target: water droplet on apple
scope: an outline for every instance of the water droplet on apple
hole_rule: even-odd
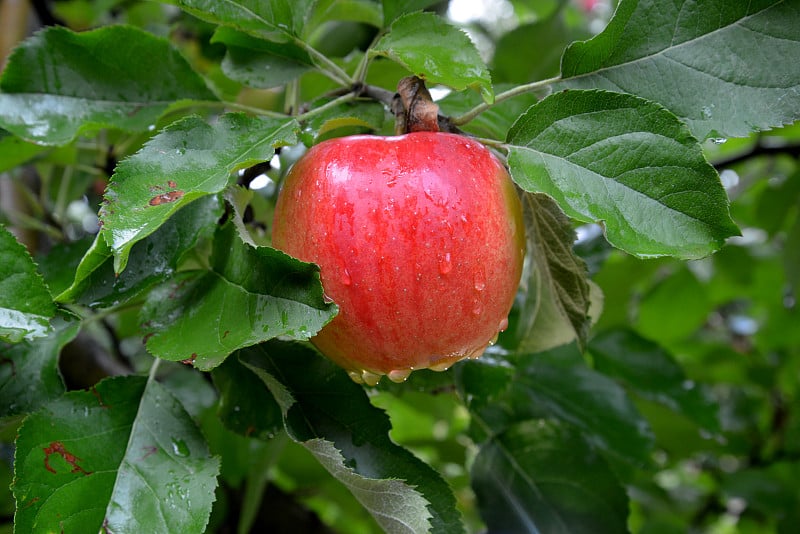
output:
[[[400,383],[405,382],[411,373],[411,369],[406,369],[402,370],[393,370],[388,373],[388,378],[392,381],[396,383]]]
[[[498,332],[489,340],[488,344],[489,346],[493,346],[497,341],[499,337],[499,332]]]
[[[486,278],[483,269],[479,269],[474,276],[474,286],[475,290],[480,291],[485,290],[486,286]]]
[[[442,253],[439,258],[439,270],[442,275],[446,275],[452,270],[452,266],[451,255],[449,252]]]
[[[361,374],[361,377],[364,383],[370,386],[374,386],[378,384],[381,378],[381,375],[373,373],[364,369]]]
[[[350,371],[349,370],[348,375],[355,383],[362,384],[364,383],[360,372],[354,371]]]
[[[440,362],[429,366],[429,369],[435,371],[442,372],[448,370],[452,364],[452,362],[448,361],[443,361],[445,362]]]
[[[505,331],[508,327],[509,323],[507,316],[506,318],[502,319],[498,327],[498,331],[501,332]]]
[[[346,286],[350,286],[352,283],[352,279],[350,274],[347,268],[342,269],[341,283]]]
[[[472,311],[474,315],[480,315],[483,311],[483,304],[479,299],[475,299],[473,303],[473,307]]]

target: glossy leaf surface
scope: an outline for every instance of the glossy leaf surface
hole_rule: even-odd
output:
[[[311,349],[299,344],[269,342],[243,352],[240,357],[265,383],[281,406],[287,431],[291,437],[308,448],[329,472],[347,486],[386,531],[402,533],[443,532],[462,532],[463,529],[451,490],[435,471],[389,439],[390,423],[384,412],[371,405],[362,387],[352,382],[344,371]]]
[[[603,223],[608,242],[630,253],[644,257],[671,255],[683,258],[703,257],[718,249],[726,238],[739,232],[728,214],[726,196],[716,172],[706,161],[698,143],[682,123],[661,106],[632,96],[602,91],[568,91],[552,95],[531,108],[517,120],[508,135],[509,161],[512,177],[524,190],[545,193],[554,198],[567,214],[582,221]]]
[[[46,335],[50,328],[49,321],[55,312],[55,308],[48,290],[41,276],[27,251],[5,227],[0,226],[0,341],[18,342],[24,339],[32,339]]]
[[[75,33],[61,27],[51,27],[40,32],[15,49],[0,80],[0,126],[24,139],[46,145],[63,145],[82,132],[111,127],[131,131],[147,131],[170,105],[179,100],[216,100],[215,96],[175,48],[165,40],[133,27],[118,25],[80,33]]]
[[[181,405],[157,382],[148,382],[142,377],[121,377],[102,382],[90,391],[72,392],[53,402],[26,420],[17,442],[19,452],[16,458],[14,492],[18,503],[15,528],[34,534],[58,530],[132,532],[202,531],[207,522],[219,467],[218,461],[210,456],[204,439]]]
[[[297,125],[293,119],[270,119],[246,117],[242,114],[227,114],[211,125],[195,116],[177,122],[148,141],[140,151],[120,163],[105,196],[106,202],[101,211],[102,234],[115,256],[115,271],[119,273],[125,268],[130,250],[133,245],[153,232],[180,208],[201,197],[218,193],[235,181],[231,172],[270,159],[277,147],[296,142],[295,132]]]
[[[581,88],[598,88],[629,93],[659,102],[688,123],[693,134],[702,139],[710,135],[721,137],[742,137],[753,131],[776,127],[800,119],[800,63],[788,59],[800,55],[800,37],[797,32],[800,21],[800,5],[794,0],[762,0],[751,2],[723,0],[682,0],[671,2],[656,0],[629,0],[621,2],[612,20],[603,32],[589,41],[574,43],[565,52],[562,62],[562,87]]]

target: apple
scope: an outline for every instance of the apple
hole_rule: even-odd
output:
[[[418,132],[388,137],[363,135],[329,139],[309,149],[290,169],[277,201],[272,232],[273,246],[301,260],[318,264],[325,295],[339,305],[339,314],[311,340],[321,352],[347,370],[355,381],[375,385],[383,374],[395,381],[405,380],[412,370],[426,368],[442,371],[463,358],[478,358],[508,324],[507,319],[521,276],[525,244],[521,203],[506,169],[490,151],[479,142],[460,135],[436,132]]]

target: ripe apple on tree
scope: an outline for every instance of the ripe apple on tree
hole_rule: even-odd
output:
[[[312,147],[289,171],[276,204],[272,245],[299,259],[318,264],[325,294],[339,305],[340,313],[311,340],[325,355],[349,371],[354,380],[375,385],[384,374],[394,381],[403,381],[413,369],[444,370],[462,358],[477,358],[508,324],[507,318],[520,281],[525,245],[521,203],[506,169],[485,146],[465,136],[434,131],[414,131],[403,135],[384,137],[363,135],[330,139]],[[436,119],[430,120],[431,107],[426,110],[428,118],[412,117],[412,129],[435,129]]]

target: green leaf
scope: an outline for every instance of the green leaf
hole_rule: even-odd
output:
[[[420,11],[433,5],[438,3],[438,0],[382,0],[383,11],[384,15],[384,25],[388,26],[397,18],[404,14]]]
[[[777,461],[764,466],[747,468],[725,474],[721,482],[721,492],[726,499],[738,498],[743,500],[747,503],[748,509],[757,510],[769,517],[796,517],[797,510],[798,480],[800,473],[800,466],[797,462]]]
[[[47,335],[50,330],[50,318],[55,314],[55,308],[48,290],[28,252],[4,226],[0,225],[0,341],[18,342],[24,339],[29,340]]]
[[[632,464],[648,463],[653,436],[646,422],[638,412],[624,390],[609,378],[588,368],[573,345],[560,349],[536,354],[517,356],[512,361],[496,360],[485,357],[462,364],[458,374],[459,387],[470,401],[468,407],[471,413],[496,433],[505,430],[508,424],[535,418],[553,418],[578,428],[589,443],[603,450],[610,456]]]
[[[346,21],[359,22],[379,28],[383,27],[383,12],[381,4],[371,0],[317,0],[313,13],[309,22],[310,27],[315,28],[327,22],[334,21]]]
[[[568,31],[561,14],[557,12],[545,19],[522,25],[505,34],[498,40],[491,64],[493,78],[498,81],[521,84],[559,75],[560,60],[564,49],[570,40]],[[531,50],[533,54],[520,54],[519,50]]]
[[[791,287],[790,288],[794,295],[795,299],[800,299],[800,272],[798,272],[797,265],[800,265],[800,216],[798,216],[788,231],[784,247],[783,260],[784,269],[786,278]]]
[[[518,119],[508,133],[509,163],[513,179],[526,191],[545,193],[553,197],[568,215],[585,222],[602,222],[610,244],[642,258],[669,254],[681,258],[696,258],[706,256],[720,247],[726,238],[739,233],[728,212],[728,200],[715,170],[705,160],[700,146],[683,123],[659,105],[630,95],[601,91],[570,91],[553,94],[534,106]]]
[[[76,34],[63,27],[50,27],[29,38],[11,54],[0,82],[0,126],[24,139],[45,145],[65,145],[80,133],[101,128],[116,128],[128,131],[147,131],[170,105],[181,99],[216,100],[215,96],[175,48],[166,40],[132,27],[116,25]]]
[[[477,497],[480,512],[490,532],[543,532],[557,534],[595,534],[627,532],[628,500],[624,490],[604,460],[583,441],[578,433],[566,426],[544,421],[535,421],[516,425],[482,445],[472,469],[472,485]]]
[[[101,210],[102,234],[115,255],[115,271],[119,273],[125,268],[131,246],[153,232],[181,207],[200,197],[218,193],[234,181],[231,172],[270,159],[276,147],[296,143],[295,131],[298,127],[294,119],[272,119],[248,117],[242,114],[225,114],[212,125],[195,116],[174,123],[147,142],[141,150],[118,165],[105,196],[105,204]]]
[[[487,103],[493,102],[494,98],[489,71],[479,55],[474,45],[463,31],[449,24],[437,15],[430,13],[413,13],[402,16],[393,22],[388,33],[381,38],[370,50],[371,55],[385,56],[399,63],[414,74],[425,80],[428,85],[439,83],[460,91],[470,87],[479,91]]]
[[[279,42],[288,40],[292,36],[302,35],[306,20],[317,0],[273,0],[266,2],[259,0],[228,0],[224,2],[213,0],[167,0],[171,3],[202,20],[234,28],[255,36]]]
[[[229,358],[212,370],[212,377],[215,385],[220,394],[218,414],[226,428],[244,436],[253,436],[265,440],[273,438],[283,427],[282,413],[278,404],[263,382],[253,371],[246,367],[236,358]]]
[[[233,351],[279,336],[287,336],[297,339],[307,339],[317,333],[336,313],[337,307],[324,299],[317,265],[297,261],[280,251],[267,247],[254,247],[244,242],[232,224],[226,224],[215,235],[210,270],[184,271],[150,292],[140,315],[147,338],[147,350],[158,357],[175,361],[187,360],[203,371],[217,366]]]
[[[58,295],[71,286],[75,278],[75,273],[83,258],[96,241],[96,236],[88,235],[76,241],[66,241],[55,243],[52,247],[38,253],[35,258],[39,270],[52,295]],[[58,296],[54,300],[58,301]]]
[[[0,343],[0,418],[12,415],[29,413],[64,393],[65,387],[58,368],[58,360],[61,349],[77,335],[80,323],[70,316],[58,314],[53,320],[53,331],[48,336],[10,346]]]
[[[386,532],[414,532],[451,533],[464,532],[452,492],[438,473],[389,438],[390,423],[385,413],[371,405],[363,389],[351,381],[345,372],[304,345],[272,341],[241,352],[239,358],[263,380],[281,406],[287,431],[292,438],[305,446],[333,476],[345,485],[373,516]]]
[[[210,456],[203,437],[181,405],[157,382],[131,376],[105,380],[90,391],[71,392],[28,417],[20,428],[16,446],[14,495],[17,501],[15,527],[19,532],[43,533],[63,530],[67,532],[96,532],[102,529],[112,532],[202,532],[208,520],[219,468],[218,460]]]
[[[346,102],[327,109],[315,115],[307,121],[303,134],[304,140],[312,134],[311,144],[325,139],[327,134],[341,128],[359,128],[377,131],[381,129],[385,120],[385,110],[383,105],[374,101],[359,101],[355,102]],[[317,101],[314,105],[321,105],[325,102]]]
[[[588,41],[575,43],[566,50],[562,60],[562,76],[565,80],[556,87],[597,88],[630,93],[659,102],[688,123],[694,135],[701,139],[711,134],[726,137],[747,136],[752,130],[765,130],[800,119],[800,63],[787,59],[800,56],[800,6],[793,0],[761,0],[750,2],[734,0],[680,0],[673,2],[654,0],[628,0],[621,3],[605,31]]]
[[[228,27],[219,27],[211,38],[211,43],[224,43],[227,48],[227,53],[221,64],[222,71],[232,79],[250,87],[267,89],[280,86],[293,80],[314,67],[312,60],[304,49],[293,43],[277,43],[253,37],[248,34],[234,30]]]
[[[38,145],[26,142],[21,139],[0,129],[0,172],[4,172],[20,165],[31,159],[46,149]]]
[[[602,294],[598,286],[589,283],[585,262],[574,253],[575,233],[569,220],[550,197],[540,194],[526,194],[524,198],[527,246],[532,261],[527,282],[527,297],[524,302],[517,333],[521,341],[517,351],[522,352],[537,352],[576,340],[580,348],[585,345],[592,319],[599,317],[602,300]]]
[[[703,387],[687,379],[683,370],[670,353],[656,344],[643,338],[630,330],[613,330],[602,333],[591,340],[589,349],[596,369],[605,374],[621,380],[629,388],[644,398],[660,403],[694,421],[702,427],[712,432],[719,432],[718,407]]]
[[[714,311],[714,307],[705,288],[686,265],[680,267],[669,276],[659,281],[637,301],[637,314],[635,324],[637,331],[645,337],[657,342],[666,343],[683,340],[690,337],[707,323],[710,314]]]
[[[134,297],[153,285],[173,275],[178,268],[181,258],[204,237],[210,237],[223,212],[222,203],[218,195],[209,195],[187,205],[179,210],[154,232],[132,247],[126,269],[118,275],[114,272],[113,255],[102,234],[98,234],[95,241],[78,266],[73,284],[56,297],[59,302],[76,302],[94,307],[113,307]]]

